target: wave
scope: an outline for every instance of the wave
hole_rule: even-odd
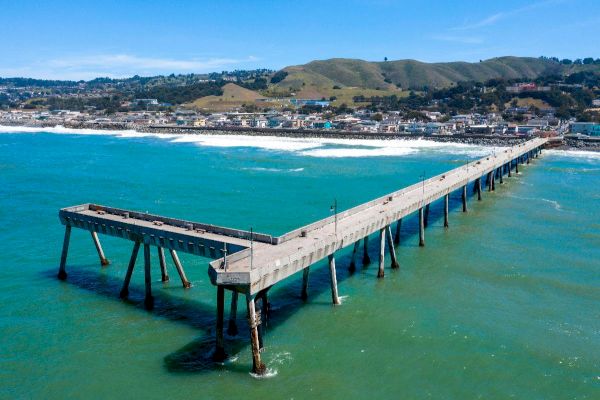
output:
[[[272,136],[226,135],[201,133],[187,134],[146,133],[133,130],[103,130],[66,128],[62,126],[56,126],[51,128],[0,126],[0,133],[45,133],[91,135],[107,135],[120,138],[142,138],[149,137],[166,140],[173,143],[190,143],[205,147],[217,147],[226,148],[230,147],[255,148],[273,151],[284,151],[296,153],[304,156],[328,158],[387,157],[396,157],[408,155],[421,151],[432,151],[449,154],[477,156],[484,156],[495,151],[500,151],[502,147],[489,147],[469,144],[448,142],[439,142],[422,138],[414,139],[356,139],[334,138],[296,138]]]
[[[256,171],[263,172],[300,172],[304,171],[304,168],[292,168],[286,169],[276,168],[256,167],[248,167],[244,168],[241,168],[241,170]]]
[[[561,150],[549,149],[544,151],[544,153],[555,156],[570,157],[583,158],[589,160],[600,160],[600,152],[585,150]]]

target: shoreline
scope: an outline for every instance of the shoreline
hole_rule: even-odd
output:
[[[183,135],[248,136],[315,139],[315,138],[332,139],[365,140],[427,140],[444,143],[455,143],[486,146],[509,146],[521,143],[530,139],[530,137],[514,135],[471,135],[467,134],[435,135],[395,133],[381,133],[342,131],[310,130],[263,128],[231,127],[224,128],[218,127],[196,127],[163,125],[135,126],[128,124],[100,124],[78,123],[57,124],[44,122],[29,124],[16,123],[12,121],[0,121],[0,126],[7,128],[15,127],[39,129],[52,128],[84,129],[102,131],[134,131],[140,133]],[[550,148],[558,150],[582,150],[600,152],[600,138],[558,137],[548,143]]]

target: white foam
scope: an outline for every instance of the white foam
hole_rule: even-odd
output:
[[[36,127],[24,127],[0,126],[0,133],[43,133],[94,135],[108,135],[120,138],[137,138],[152,137],[169,141],[175,143],[192,143],[199,146],[212,147],[238,147],[257,148],[267,150],[293,152],[304,156],[330,158],[353,157],[398,157],[408,155],[420,151],[432,151],[460,155],[482,156],[501,151],[502,147],[488,147],[469,144],[448,142],[440,142],[424,139],[392,139],[388,140],[378,139],[312,138],[295,138],[272,136],[261,136],[206,134],[199,133],[185,134],[147,133],[132,130],[115,130],[73,129],[60,126],[46,128]]]
[[[304,168],[297,168],[285,169],[275,168],[255,167],[250,167],[246,168],[240,168],[243,170],[256,171],[263,172],[300,172],[304,171]]]
[[[600,160],[600,152],[583,150],[560,150],[551,149],[543,151],[545,155],[546,154],[558,156],[569,157],[584,158],[590,160]]]
[[[277,375],[278,371],[274,369],[268,368],[267,368],[265,373],[261,375],[250,372],[249,374],[253,377],[257,379],[266,379],[274,377]]]

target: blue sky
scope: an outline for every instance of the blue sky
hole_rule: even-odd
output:
[[[134,0],[72,1],[0,0],[0,76],[23,76],[54,79],[89,79],[99,76],[124,77],[136,74],[147,75],[216,71],[265,67],[275,69],[316,59],[339,57],[373,60],[410,58],[429,62],[462,60],[473,61],[506,55],[533,56],[547,55],[563,58],[600,57],[600,0],[470,1],[398,1],[386,0],[304,1],[266,0],[244,1],[178,1]]]

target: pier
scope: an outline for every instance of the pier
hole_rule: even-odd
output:
[[[262,320],[267,317],[265,311],[268,307],[268,292],[271,287],[294,274],[302,272],[302,284],[300,296],[305,300],[309,295],[310,266],[327,258],[330,274],[332,305],[339,305],[335,253],[341,249],[352,245],[351,271],[354,267],[362,243],[362,263],[368,265],[371,261],[368,249],[369,237],[375,233],[379,247],[377,262],[378,278],[385,278],[387,251],[390,268],[399,268],[401,261],[397,258],[395,246],[399,245],[402,219],[414,213],[418,213],[419,229],[418,244],[423,247],[427,244],[425,235],[432,203],[443,198],[444,216],[444,227],[449,228],[449,195],[455,191],[461,191],[462,213],[468,213],[468,184],[474,183],[473,190],[478,200],[482,200],[484,190],[494,191],[497,183],[519,172],[519,165],[528,164],[541,153],[548,139],[536,138],[474,161],[360,205],[315,222],[277,237],[266,234],[177,219],[88,203],[61,209],[59,215],[61,223],[66,226],[58,276],[62,280],[68,279],[66,267],[71,229],[78,228],[89,231],[102,267],[110,264],[99,241],[99,234],[122,238],[133,243],[131,256],[120,296],[124,298],[128,296],[128,288],[139,250],[143,246],[145,281],[145,306],[151,310],[153,303],[151,280],[151,248],[156,246],[162,281],[170,280],[166,268],[165,249],[169,252],[184,288],[191,287],[177,254],[181,252],[212,258],[208,271],[211,282],[216,286],[217,314],[214,361],[223,361],[227,356],[224,342],[225,320],[225,289],[232,292],[227,331],[231,335],[238,335],[237,314],[239,295],[244,297],[246,304],[254,373],[263,374],[267,368],[260,359],[263,348]]]

